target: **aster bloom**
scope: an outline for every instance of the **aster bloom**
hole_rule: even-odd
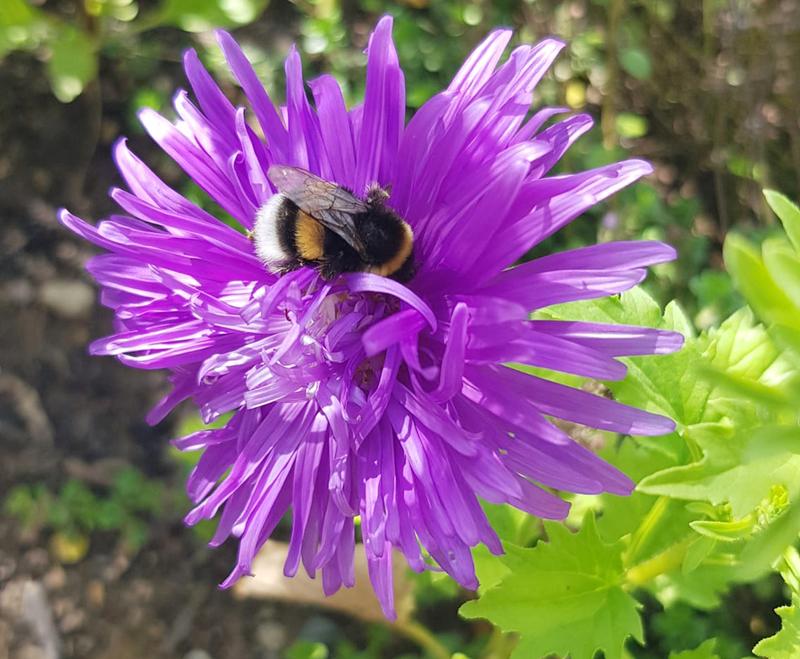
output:
[[[327,283],[310,267],[275,276],[259,261],[248,238],[170,189],[120,141],[114,157],[128,188],[110,192],[125,214],[111,216],[95,227],[62,210],[64,225],[106,250],[86,266],[102,287],[102,302],[115,312],[115,334],[91,344],[93,354],[112,355],[134,368],[169,369],[173,389],[147,417],[156,424],[179,402],[191,397],[207,422],[232,412],[224,427],[200,431],[174,441],[181,450],[203,451],[186,487],[195,506],[185,518],[189,524],[220,516],[212,547],[238,537],[238,560],[224,587],[248,573],[254,556],[289,510],[292,524],[285,575],[320,573],[326,594],[352,585],[357,515],[372,582],[387,617],[394,615],[390,564],[397,549],[418,572],[435,564],[468,589],[478,587],[470,549],[481,542],[496,554],[503,550],[478,501],[510,504],[541,518],[564,518],[569,506],[552,491],[629,494],[633,482],[550,423],[551,417],[614,432],[653,436],[673,430],[671,420],[504,366],[516,362],[597,379],[620,380],[627,370],[616,356],[668,353],[681,347],[681,335],[647,328],[530,319],[530,311],[558,303],[619,293],[640,283],[648,265],[674,259],[674,249],[657,242],[613,242],[558,253],[513,266],[528,250],[598,202],[652,170],[646,162],[630,160],[571,175],[547,176],[564,152],[593,122],[582,114],[542,127],[564,108],[544,108],[526,120],[535,87],[564,45],[555,39],[518,47],[500,64],[512,33],[496,29],[474,50],[446,89],[432,98],[406,124],[404,78],[391,37],[391,17],[380,20],[368,43],[365,102],[348,110],[336,80],[326,75],[309,82],[314,104],[307,98],[299,54],[292,48],[286,61],[286,105],[277,109],[233,38],[220,31],[220,46],[251,107],[233,107],[190,50],[184,61],[196,102],[183,90],[174,97],[175,124],[147,108],[139,116],[150,135],[242,229],[250,229],[258,210],[276,192],[266,174],[271,163],[301,167],[360,194],[373,182],[392,189],[388,204],[413,227],[418,271],[407,285],[370,273],[349,273]]]

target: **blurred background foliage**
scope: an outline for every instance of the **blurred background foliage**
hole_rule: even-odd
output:
[[[713,330],[695,339],[702,351],[734,328],[721,323],[748,301],[778,346],[797,351],[792,330],[781,332],[781,294],[761,296],[770,289],[769,256],[787,251],[776,216],[761,192],[764,187],[782,190],[790,199],[800,198],[800,77],[800,4],[793,0],[468,0],[340,0],[0,0],[0,80],[8,99],[0,104],[0,204],[4,213],[34,220],[21,229],[34,266],[2,273],[39,284],[55,272],[76,272],[82,255],[64,247],[50,217],[55,206],[68,205],[95,218],[112,210],[104,191],[116,181],[108,148],[121,135],[129,135],[136,151],[182,193],[213,211],[204,197],[143,134],[135,115],[145,105],[170,113],[171,94],[185,84],[180,67],[183,50],[193,46],[233,100],[243,100],[215,45],[213,27],[232,29],[275,99],[281,101],[284,57],[291,43],[299,45],[307,78],[329,71],[342,83],[349,103],[363,97],[363,49],[377,16],[390,12],[395,18],[394,35],[406,78],[409,115],[446,84],[471,48],[495,25],[513,26],[516,44],[555,34],[569,46],[539,88],[537,102],[591,114],[597,124],[562,160],[559,171],[576,171],[634,155],[655,163],[655,175],[619,194],[540,245],[529,256],[598,241],[640,238],[662,239],[678,248],[679,261],[655,268],[644,287],[662,305],[675,298],[697,330]],[[131,559],[149,546],[157,551],[165,528],[175,525],[185,506],[179,486],[192,458],[162,449],[164,436],[178,434],[197,422],[189,415],[181,428],[160,429],[142,454],[131,448],[141,431],[122,433],[119,446],[85,439],[66,422],[56,452],[79,453],[87,460],[122,454],[132,464],[100,484],[59,470],[19,469],[21,483],[0,482],[5,514],[19,525],[22,547],[47,537],[52,561],[65,566],[105,550]],[[742,657],[757,640],[777,632],[781,622],[771,610],[785,599],[788,581],[771,574],[742,587],[703,610],[665,595],[664,584],[641,595],[649,648],[629,647],[627,656],[648,657]],[[449,580],[425,574],[413,582],[418,616],[437,632],[426,657],[445,649],[468,656],[503,656],[508,639],[478,622],[459,622],[455,610],[465,596]],[[292,658],[419,656],[415,647],[379,625],[356,631],[344,624],[334,629],[311,618],[284,656]],[[694,510],[697,529],[712,537],[713,524],[731,522],[731,513],[718,507]],[[494,511],[493,522],[510,525],[522,545],[531,544],[542,532]],[[159,384],[150,381],[132,398],[128,415],[140,415]],[[106,332],[107,324],[83,324],[74,345]],[[725,369],[705,374],[719,386],[742,387]],[[19,362],[18,373],[34,382],[46,369]],[[182,656],[176,648],[193,647],[184,638],[160,650],[165,657]],[[208,527],[197,530],[197,542],[209,539]],[[49,408],[56,425],[61,413]],[[43,388],[45,407],[53,400]],[[13,355],[4,366],[16,368]]]

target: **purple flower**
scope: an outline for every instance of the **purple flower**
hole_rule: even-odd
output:
[[[92,259],[87,267],[102,287],[102,302],[116,312],[115,334],[91,344],[92,354],[111,355],[136,368],[169,370],[173,389],[147,417],[158,423],[178,402],[191,397],[207,422],[232,411],[227,425],[175,440],[179,449],[203,451],[186,487],[196,507],[185,518],[189,524],[220,515],[213,547],[233,536],[239,539],[238,560],[224,587],[248,573],[254,556],[289,510],[293,525],[285,574],[292,577],[302,564],[311,576],[320,571],[326,593],[352,585],[357,515],[373,584],[387,616],[394,616],[390,565],[394,548],[419,572],[433,561],[467,589],[478,586],[470,549],[482,542],[495,554],[503,551],[478,502],[506,503],[539,517],[564,518],[569,505],[551,491],[629,494],[632,482],[552,424],[549,416],[614,432],[650,435],[672,431],[671,420],[503,366],[514,361],[596,379],[616,380],[625,377],[625,366],[614,357],[672,352],[682,345],[679,334],[637,327],[530,320],[530,312],[548,305],[615,294],[639,284],[651,264],[673,259],[674,249],[657,242],[615,242],[557,253],[512,268],[529,249],[598,202],[652,170],[646,162],[630,160],[571,175],[546,176],[564,152],[593,122],[584,114],[541,127],[564,108],[543,108],[525,122],[534,89],[564,44],[553,39],[518,47],[499,65],[511,33],[496,29],[472,53],[448,87],[423,105],[406,125],[404,80],[386,17],[379,22],[369,42],[365,102],[348,110],[335,79],[325,75],[309,83],[315,104],[308,101],[298,53],[292,49],[286,61],[286,107],[276,108],[235,41],[223,31],[217,36],[227,61],[247,97],[258,126],[248,123],[246,110],[230,104],[191,50],[184,60],[195,103],[184,90],[175,95],[176,124],[146,108],[139,116],[153,139],[245,230],[275,191],[266,173],[272,163],[302,167],[361,194],[371,182],[391,187],[390,206],[413,227],[418,272],[407,285],[374,274],[350,273],[328,283],[309,267],[278,277],[257,259],[251,241],[169,188],[119,141],[114,156],[129,190],[116,189],[110,194],[124,211],[92,226],[63,210],[60,219],[67,227],[108,251]]]

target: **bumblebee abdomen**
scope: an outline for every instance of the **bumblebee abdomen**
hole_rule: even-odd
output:
[[[407,280],[413,271],[413,232],[410,226],[392,211],[386,208],[380,207],[364,214],[357,219],[361,237],[366,247],[365,270],[384,276],[399,276]]]
[[[272,269],[279,269],[297,258],[294,234],[294,228],[299,210],[296,204],[281,194],[276,194],[258,211],[253,231],[253,239],[256,252],[260,259]]]
[[[298,257],[306,261],[321,261],[325,255],[324,247],[325,241],[325,229],[319,222],[299,209],[294,226],[294,244]]]

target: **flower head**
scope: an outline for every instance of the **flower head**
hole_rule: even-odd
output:
[[[224,428],[201,431],[175,441],[179,449],[203,452],[186,486],[196,506],[187,516],[188,524],[219,516],[214,547],[232,536],[239,539],[238,561],[224,586],[249,573],[252,559],[288,510],[293,527],[285,573],[293,576],[302,564],[311,576],[320,572],[326,593],[354,584],[355,516],[359,516],[372,582],[387,615],[393,615],[391,568],[393,550],[400,550],[414,570],[424,570],[431,559],[467,589],[477,586],[470,548],[482,542],[495,554],[503,550],[478,501],[505,503],[544,518],[564,518],[569,505],[550,491],[629,494],[633,483],[550,422],[550,416],[620,433],[661,434],[674,428],[670,420],[504,366],[512,361],[597,379],[621,379],[626,367],[614,357],[668,352],[681,347],[680,335],[646,328],[530,319],[530,312],[548,305],[618,293],[642,281],[648,265],[674,258],[674,250],[658,242],[615,242],[558,253],[513,266],[531,248],[593,205],[652,170],[644,161],[630,160],[571,175],[546,175],[573,141],[592,125],[582,114],[541,127],[563,108],[544,108],[525,121],[535,87],[564,44],[553,39],[519,47],[500,65],[511,32],[495,30],[470,55],[447,89],[432,98],[406,124],[404,78],[391,37],[391,18],[383,18],[369,40],[364,103],[348,110],[335,79],[326,75],[310,82],[314,105],[307,98],[298,54],[292,49],[286,61],[286,105],[277,109],[231,36],[217,35],[227,61],[249,100],[250,111],[232,106],[190,50],[184,60],[195,103],[184,90],[175,95],[176,124],[147,109],[139,115],[150,135],[242,229],[251,229],[258,210],[276,193],[266,173],[272,163],[302,167],[361,196],[372,183],[391,189],[388,205],[414,229],[417,273],[406,285],[372,273],[349,273],[328,282],[307,266],[279,277],[265,268],[245,234],[221,222],[168,187],[119,141],[114,156],[128,188],[110,193],[125,212],[92,226],[63,210],[61,222],[108,252],[92,258],[87,267],[102,287],[102,302],[116,312],[115,334],[91,344],[91,351],[141,369],[169,369],[173,389],[147,417],[157,423],[179,402],[191,397],[207,422],[232,412]]]

